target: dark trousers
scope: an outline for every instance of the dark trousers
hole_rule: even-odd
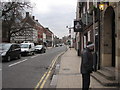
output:
[[[82,86],[82,90],[89,90],[90,80],[90,73],[86,73],[88,74],[82,74],[82,83],[83,81]]]

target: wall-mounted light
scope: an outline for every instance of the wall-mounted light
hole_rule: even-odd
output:
[[[99,5],[99,9],[103,11],[105,7],[105,4],[104,3],[100,3]]]

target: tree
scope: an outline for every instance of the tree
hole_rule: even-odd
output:
[[[23,14],[27,9],[31,9],[32,8],[30,2],[21,2],[16,1],[12,2],[1,2],[2,6],[2,17],[1,15],[2,22],[2,35],[4,39],[4,36],[7,40],[5,41],[10,42],[10,39],[12,34],[20,31],[24,29],[24,26],[26,22],[22,22],[21,24],[22,17],[23,19]]]

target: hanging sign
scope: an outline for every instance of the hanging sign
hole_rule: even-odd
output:
[[[83,30],[83,24],[81,20],[74,20],[74,32],[82,32]]]

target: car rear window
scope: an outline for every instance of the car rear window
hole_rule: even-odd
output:
[[[11,46],[13,44],[0,44],[0,49],[3,50],[8,50]]]

